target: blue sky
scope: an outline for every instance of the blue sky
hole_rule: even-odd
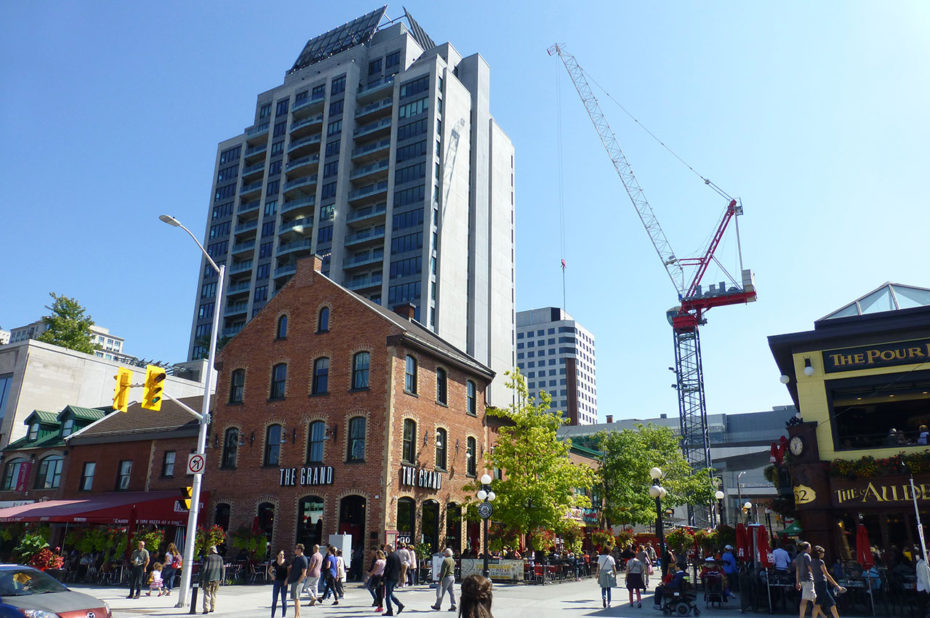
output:
[[[566,221],[567,309],[597,337],[599,412],[625,418],[678,413],[672,373],[672,336],[664,315],[676,296],[561,64],[545,52],[554,41],[563,44],[600,85],[696,169],[742,201],[741,236],[745,266],[756,271],[758,303],[712,310],[701,333],[709,413],[758,411],[790,402],[767,346],[767,335],[811,329],[813,321],[887,281],[928,287],[926,237],[930,86],[930,4],[923,2],[434,2],[406,0],[406,6],[436,42],[450,42],[465,55],[480,51],[492,68],[491,110],[517,148],[517,309],[562,305],[559,178]],[[378,7],[377,2],[110,2],[4,3],[0,8],[0,116],[2,199],[0,326],[9,329],[41,317],[51,291],[78,298],[98,323],[125,337],[129,354],[168,361],[185,360],[200,255],[186,235],[157,221],[159,213],[174,214],[202,237],[207,214],[216,144],[251,124],[256,94],[280,84],[306,40]],[[597,93],[628,158],[679,257],[698,255],[726,204],[640,130],[602,93]],[[735,272],[735,244],[730,238],[717,254]],[[402,4],[391,5],[388,16],[402,16]]]

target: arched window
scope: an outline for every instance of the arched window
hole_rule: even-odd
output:
[[[310,423],[309,430],[307,457],[307,463],[322,463],[323,457],[325,434],[325,423],[322,421],[315,421]]]
[[[476,476],[476,450],[477,446],[475,437],[468,437],[466,441],[466,474],[473,477]]]
[[[236,468],[237,462],[237,452],[239,440],[239,430],[236,428],[229,428],[225,431],[223,447],[221,467],[227,469],[232,469]]]
[[[365,452],[366,426],[366,419],[363,417],[354,417],[349,422],[349,431],[347,449],[347,461],[351,462],[364,461]]]
[[[404,388],[406,392],[413,394],[417,394],[417,362],[415,358],[409,355],[406,356],[405,377],[405,384]]]
[[[324,357],[314,360],[314,366],[312,384],[312,388],[311,392],[316,395],[328,393],[329,358]]]
[[[330,311],[328,307],[324,307],[319,310],[317,332],[320,333],[328,332],[329,328],[329,323]]]
[[[476,384],[471,380],[466,380],[466,412],[471,415],[476,415],[477,408],[476,399]]]
[[[285,362],[274,366],[272,372],[272,376],[270,394],[269,399],[276,400],[284,399],[285,395],[286,378],[287,372],[287,366]]]
[[[369,352],[359,352],[354,355],[353,360],[353,376],[352,387],[354,390],[367,389],[369,385],[369,376],[370,356]]]
[[[397,521],[398,539],[404,538],[405,541],[410,542],[415,539],[416,504],[413,499],[407,497],[397,499]]]
[[[279,317],[277,324],[276,337],[278,339],[282,339],[286,338],[287,334],[287,321],[288,323],[287,315],[283,315]]]
[[[445,370],[441,368],[436,368],[436,401],[441,404],[446,405],[447,403],[447,374]]]
[[[60,487],[61,474],[63,462],[63,457],[56,455],[52,455],[41,460],[35,484],[35,489],[54,489]]]
[[[245,369],[240,368],[233,371],[231,375],[230,383],[229,404],[243,403],[243,401],[245,374]]]
[[[266,436],[264,456],[264,466],[276,466],[279,464],[282,429],[281,425],[273,424],[268,427],[266,431]]]
[[[436,467],[442,469],[446,469],[447,459],[447,433],[445,429],[440,428],[436,430]]]
[[[257,519],[258,517],[259,530],[263,533],[266,538],[266,547],[258,551],[257,555],[260,559],[264,560],[268,552],[268,547],[272,539],[274,528],[275,512],[275,508],[272,503],[264,502],[258,505]]]
[[[402,460],[407,463],[414,463],[416,459],[416,422],[411,419],[405,419],[403,429],[403,439]]]
[[[17,482],[20,475],[21,469],[26,463],[26,458],[17,458],[10,461],[6,464],[3,480],[2,487],[3,490],[12,490],[17,489]]]
[[[297,521],[297,535],[296,542],[301,543],[308,549],[322,542],[322,519],[324,511],[324,503],[323,499],[317,496],[308,496],[301,499],[298,504]]]

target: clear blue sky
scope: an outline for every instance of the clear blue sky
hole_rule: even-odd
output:
[[[926,252],[930,86],[930,6],[925,2],[449,2],[405,0],[407,7],[436,42],[450,41],[464,56],[479,51],[492,66],[492,113],[514,142],[517,154],[517,309],[561,304],[559,169],[566,218],[567,310],[596,336],[600,416],[639,417],[678,412],[672,384],[673,340],[664,315],[676,296],[559,61],[546,55],[549,44],[562,42],[595,80],[698,170],[744,202],[740,225],[745,265],[757,272],[758,303],[715,309],[701,333],[709,412],[754,412],[790,402],[767,346],[767,335],[810,329],[815,320],[888,280],[929,287]],[[216,144],[250,125],[257,93],[279,85],[307,39],[381,6],[374,2],[281,2],[7,2],[0,5],[0,115],[2,202],[0,325],[8,329],[40,318],[51,291],[79,298],[97,322],[127,339],[127,353],[175,362],[185,360],[200,254],[188,237],[156,220],[160,213],[174,214],[202,237],[207,213]],[[708,239],[725,204],[602,97],[603,106],[648,197],[680,258],[697,254]],[[735,271],[734,242],[727,241],[718,255]],[[391,4],[388,16],[402,16],[402,4]],[[557,155],[561,118],[562,158]]]

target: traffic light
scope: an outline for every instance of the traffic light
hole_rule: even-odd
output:
[[[166,372],[163,368],[153,365],[147,365],[146,370],[143,398],[141,405],[143,408],[155,411],[160,411],[161,404],[163,397],[163,383],[166,377]]]
[[[127,412],[129,399],[130,386],[133,373],[131,370],[124,368],[119,368],[115,377],[116,383],[113,401],[113,408],[122,412]]]
[[[192,489],[191,485],[183,488],[181,488],[180,491],[181,498],[176,501],[180,509],[185,511],[189,511],[191,507]]]

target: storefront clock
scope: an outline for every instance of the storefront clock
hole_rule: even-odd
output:
[[[483,519],[489,519],[494,509],[493,508],[490,502],[483,502],[478,505],[477,509],[480,517]]]
[[[793,436],[789,442],[789,449],[792,455],[796,456],[800,456],[803,452],[805,447],[805,443],[802,437],[798,436]]]

